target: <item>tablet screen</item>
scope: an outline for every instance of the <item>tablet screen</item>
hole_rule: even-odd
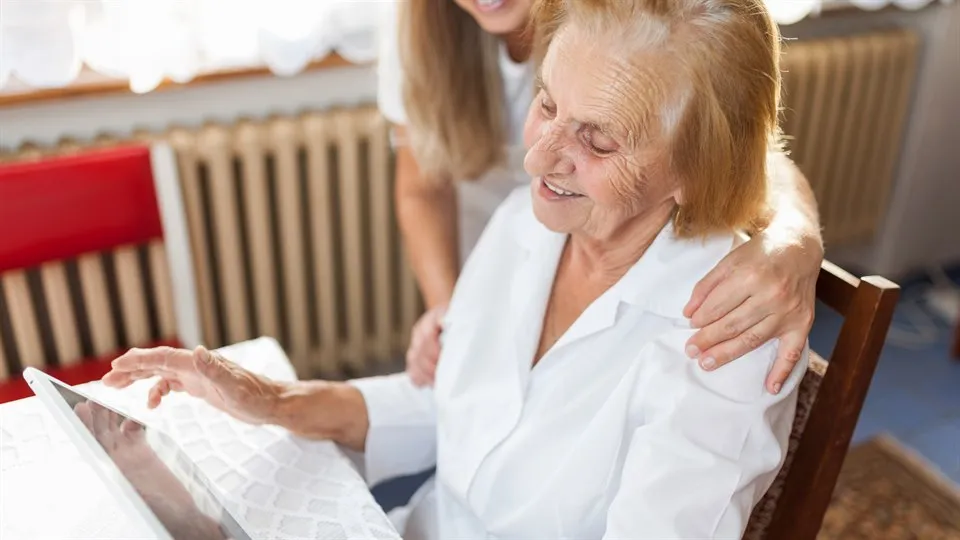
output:
[[[55,381],[51,381],[59,393],[142,498],[173,538],[191,540],[246,540],[250,538],[226,509],[210,488],[207,480],[195,465],[168,436],[73,391]]]

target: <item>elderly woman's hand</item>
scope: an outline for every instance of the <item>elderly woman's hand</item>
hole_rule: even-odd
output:
[[[781,246],[761,233],[729,253],[696,287],[683,313],[699,331],[688,341],[687,354],[698,359],[705,369],[715,369],[755,349],[772,338],[780,338],[778,357],[766,381],[766,388],[774,394],[778,392],[800,358],[814,319],[815,286],[823,256],[822,244],[813,240]]]
[[[442,320],[447,308],[446,303],[426,311],[412,329],[410,345],[406,355],[406,370],[413,383],[418,386],[429,386],[433,384],[440,353],[440,336],[442,329]]]
[[[193,351],[166,347],[150,349],[132,349],[113,362],[111,371],[101,379],[106,386],[124,388],[137,380],[155,377],[160,379],[149,392],[148,407],[155,408],[170,391],[184,391],[243,421],[254,424],[267,423],[272,416],[280,391],[278,385],[267,379],[244,369],[217,354],[202,347]]]

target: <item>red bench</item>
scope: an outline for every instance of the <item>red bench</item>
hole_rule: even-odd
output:
[[[134,145],[0,164],[0,403],[32,395],[20,373],[27,366],[37,367],[73,385],[98,379],[109,370],[110,362],[130,346],[179,345],[178,315],[181,311],[174,292],[183,273],[170,261],[154,174],[155,155],[150,146]]]

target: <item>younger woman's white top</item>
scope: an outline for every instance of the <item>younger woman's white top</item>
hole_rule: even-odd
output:
[[[531,62],[518,63],[511,58],[504,44],[500,48],[499,63],[505,98],[503,116],[508,128],[508,139],[507,158],[504,165],[489,171],[480,178],[472,180],[456,179],[458,188],[461,264],[472,250],[485,226],[494,211],[513,189],[530,181],[522,166],[525,151],[522,140],[523,127],[530,104],[533,98],[534,70]],[[386,119],[398,125],[405,125],[407,121],[402,94],[403,69],[400,61],[398,39],[398,1],[382,2],[378,68],[378,107]]]

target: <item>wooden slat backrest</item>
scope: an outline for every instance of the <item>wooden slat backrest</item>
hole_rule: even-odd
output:
[[[828,365],[814,354],[800,391],[796,421],[786,462],[773,486],[755,510],[745,538],[776,540],[815,540],[827,508],[883,345],[899,294],[899,287],[885,278],[872,276],[858,279],[831,263],[824,261],[817,284],[817,298],[845,318]]]

